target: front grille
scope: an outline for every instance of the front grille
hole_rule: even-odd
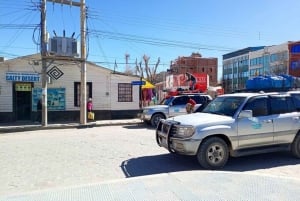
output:
[[[167,124],[162,124],[161,131],[163,133],[168,133],[169,131],[169,129],[171,125]]]
[[[180,122],[170,121],[164,121],[160,127],[160,131],[164,134],[167,134],[171,136],[175,135],[177,131],[176,125],[180,124],[178,123]]]

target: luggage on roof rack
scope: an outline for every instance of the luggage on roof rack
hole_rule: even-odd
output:
[[[246,90],[249,91],[257,91],[261,90],[266,91],[284,91],[289,90],[293,88],[297,88],[300,87],[300,79],[296,77],[289,75],[279,75],[275,76],[258,76],[251,79],[247,80],[246,85]]]

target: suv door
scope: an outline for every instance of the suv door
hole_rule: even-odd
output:
[[[245,148],[249,147],[258,146],[269,145],[273,143],[273,124],[272,115],[269,114],[268,100],[268,96],[260,96],[249,99],[245,106],[244,106],[243,110],[252,110],[253,116],[252,118],[242,118],[238,119],[237,136],[238,134],[238,148]]]
[[[185,114],[187,113],[185,108],[188,101],[188,96],[177,96],[179,97],[175,97],[172,102],[169,106],[169,115],[171,116],[175,116]]]
[[[276,144],[283,143],[291,143],[299,129],[300,125],[300,113],[296,111],[296,107],[291,96],[283,96],[277,95],[279,96],[271,96],[270,99],[271,111],[273,120],[274,128],[274,141]]]

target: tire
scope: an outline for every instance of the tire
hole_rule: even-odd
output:
[[[300,133],[298,133],[293,142],[291,146],[291,151],[294,157],[295,156],[296,158],[300,158]]]
[[[202,144],[201,142],[197,155],[197,159],[199,163],[203,168],[208,169],[220,169],[227,163],[229,156],[229,150],[227,145],[225,141],[222,139],[218,137],[213,137],[206,139]]]
[[[151,124],[153,127],[157,127],[158,124],[161,119],[165,119],[165,118],[162,114],[158,113],[159,114],[154,114],[151,118]]]

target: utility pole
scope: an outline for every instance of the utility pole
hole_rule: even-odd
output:
[[[81,66],[81,93],[80,112],[81,110],[80,117],[80,122],[82,125],[86,125],[87,121],[87,117],[86,119],[87,113],[87,109],[86,104],[87,106],[86,93],[86,48],[86,9],[85,0],[81,0],[80,8],[81,14],[81,31],[80,29],[81,35],[81,57],[82,61]]]
[[[47,121],[48,123],[47,116],[47,72],[47,67],[46,56],[47,50],[46,45],[47,41],[46,34],[46,0],[42,0],[41,7],[41,50],[42,70],[42,126],[47,126]]]
[[[80,2],[75,2],[71,0],[42,0],[45,5],[45,1],[56,3],[64,4],[73,6],[80,7],[80,24],[81,46],[81,58],[76,60],[81,62],[81,82],[80,111],[80,122],[82,125],[86,125],[87,121],[87,110],[86,106],[87,102],[86,91],[87,87],[86,86],[86,7],[85,0],[80,0]],[[45,73],[45,80],[46,80],[46,67],[44,72],[43,70],[44,75]],[[45,81],[45,85],[47,88],[47,82]],[[45,54],[46,56],[46,51]],[[42,56],[43,58],[43,53]],[[72,59],[75,60],[77,59]]]

